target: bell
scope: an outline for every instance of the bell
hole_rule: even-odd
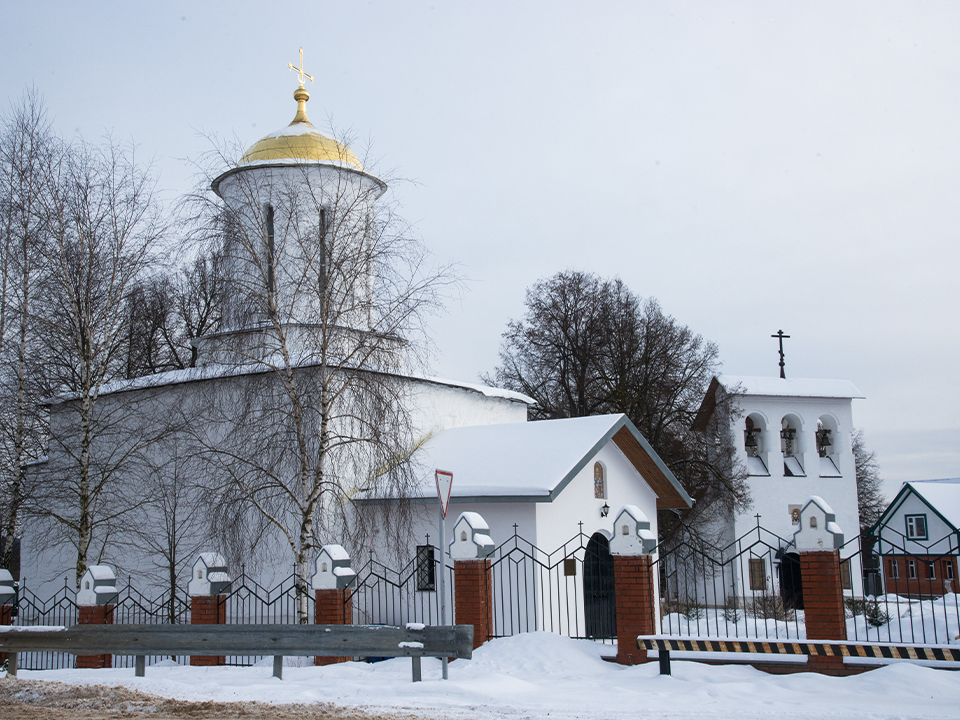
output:
[[[758,447],[758,443],[755,434],[756,431],[747,429],[746,433],[745,444],[745,448],[750,449],[754,449]]]

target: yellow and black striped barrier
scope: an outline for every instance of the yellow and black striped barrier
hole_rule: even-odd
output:
[[[661,674],[670,675],[670,651],[745,653],[818,656],[823,657],[848,657],[878,659],[897,659],[960,662],[960,647],[938,646],[909,646],[880,643],[867,644],[832,641],[768,641],[744,639],[725,639],[679,638],[663,636],[640,636],[637,643],[640,649],[655,650],[659,653]]]

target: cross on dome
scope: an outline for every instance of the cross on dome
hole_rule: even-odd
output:
[[[299,68],[294,66],[292,63],[288,63],[288,68],[298,73],[299,78],[300,88],[304,87],[304,78],[308,79],[312,82],[314,82],[314,77],[303,70],[303,50],[301,46],[299,50],[300,59],[299,64]]]
[[[306,111],[306,103],[310,98],[310,94],[303,85],[305,78],[314,81],[314,77],[303,70],[303,49],[300,47],[300,63],[298,67],[288,62],[288,67],[299,75],[300,85],[293,93],[293,97],[297,104],[296,114],[287,127],[265,136],[246,151],[239,161],[238,167],[252,164],[298,162],[316,162],[352,168],[363,172],[363,165],[349,147],[319,133],[309,120]],[[214,182],[215,191],[219,181]]]

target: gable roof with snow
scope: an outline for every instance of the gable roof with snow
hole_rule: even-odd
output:
[[[657,508],[689,508],[693,501],[646,440],[624,414],[461,427],[444,430],[431,437],[416,451],[415,460],[421,467],[429,469],[416,492],[415,497],[433,499],[436,492],[432,468],[453,472],[452,502],[551,502],[611,439],[657,495]],[[358,502],[377,501],[377,498],[357,498]]]
[[[932,480],[908,481],[903,483],[899,492],[870,531],[873,535],[879,527],[887,523],[900,507],[908,495],[913,494],[918,496],[927,506],[956,531],[960,531],[960,478],[948,478]]]

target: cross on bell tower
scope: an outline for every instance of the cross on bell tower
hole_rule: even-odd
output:
[[[780,329],[777,334],[771,335],[772,338],[779,338],[779,356],[780,378],[785,379],[785,368],[783,344],[783,339],[791,337],[783,333],[782,329]]]

